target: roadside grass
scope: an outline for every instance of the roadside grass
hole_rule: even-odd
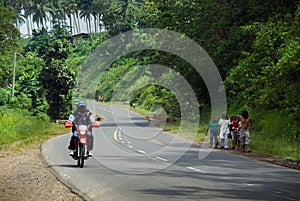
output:
[[[52,137],[60,135],[66,133],[70,132],[70,130],[65,128],[63,125],[59,125],[54,123],[33,117],[21,111],[10,110],[4,109],[6,110],[0,110],[0,142],[1,144],[0,151],[5,150],[3,149],[10,150],[15,150],[17,151],[25,147],[39,146],[41,144]]]
[[[251,118],[254,119],[253,131],[251,131],[251,138],[252,142],[251,145],[252,149],[258,152],[266,153],[275,156],[282,158],[294,160],[300,160],[300,139],[295,137],[299,131],[300,127],[298,122],[293,121],[289,116],[283,114],[277,110],[272,111],[256,112],[251,112],[255,115]]]
[[[260,133],[252,133],[252,141],[251,148],[257,152],[265,153],[282,158],[294,160],[300,160],[300,152],[299,143],[295,142],[287,142],[285,139],[281,138],[269,138],[264,135]]]
[[[169,131],[171,133],[177,133],[180,127],[182,127],[183,131],[184,131],[183,136],[184,137],[188,139],[193,141],[193,142],[198,144],[203,143],[203,142],[208,140],[208,138],[209,137],[205,136],[206,129],[206,125],[200,124],[199,123],[198,128],[196,134],[194,131],[194,127],[189,128],[189,126],[184,126],[186,125],[185,123],[183,128],[180,124],[182,122],[178,121],[174,121],[172,122],[166,122],[166,123],[163,128],[165,131]]]

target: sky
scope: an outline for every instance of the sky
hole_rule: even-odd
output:
[[[81,31],[79,32],[75,32],[75,29],[73,29],[73,33],[72,34],[84,33],[88,33],[87,28],[87,23],[82,19],[80,19],[80,27]],[[27,27],[26,23],[25,23],[21,25],[20,30],[21,33],[23,37],[29,36],[28,35]],[[93,17],[91,18],[92,32],[94,32],[94,22]],[[35,27],[32,29],[38,29],[37,25],[35,24],[37,23],[33,23],[33,27]],[[50,22],[49,21],[46,25],[47,28],[48,26],[48,30],[50,26]],[[69,24],[69,20],[67,20],[67,24]]]

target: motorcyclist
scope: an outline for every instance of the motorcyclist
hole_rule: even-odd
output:
[[[84,124],[84,125],[91,125],[95,120],[95,119],[92,113],[87,110],[85,101],[79,101],[77,104],[77,110],[72,113],[69,117],[68,121],[73,123],[72,131],[72,135],[69,146],[68,147],[70,156],[74,155],[74,152],[76,148],[75,145],[75,139],[78,139],[78,134],[76,130],[76,125]],[[89,141],[87,149],[88,153],[89,157],[90,156],[94,155],[92,154],[93,144],[94,138],[92,134],[92,127],[90,126],[89,129],[89,131],[87,135],[87,140]]]

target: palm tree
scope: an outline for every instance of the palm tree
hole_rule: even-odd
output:
[[[6,5],[12,9],[13,9],[15,16],[15,25],[20,32],[20,29],[21,25],[25,23],[24,14],[22,14],[22,1],[20,0],[10,0],[6,2]]]
[[[39,29],[41,24],[43,29],[44,28],[46,23],[48,20],[49,19],[47,14],[50,13],[50,9],[47,4],[42,3],[44,2],[40,2],[36,1],[38,2],[34,2],[33,7],[32,5],[31,9],[33,13],[32,19],[37,25]]]
[[[17,13],[19,14],[16,14],[16,26],[19,31],[20,31],[22,24],[26,23],[25,22],[25,15],[21,13]]]
[[[81,19],[85,19],[87,27],[87,30],[90,34],[91,30],[91,15],[92,11],[91,8],[92,4],[92,0],[79,0],[78,3],[78,9],[80,10],[80,14],[79,15]]]
[[[49,8],[50,19],[51,17],[50,21],[51,29],[55,26],[61,26],[62,24],[65,25],[66,23],[66,18],[64,6],[64,0],[52,0],[49,5],[50,10]]]
[[[107,15],[107,13],[109,9],[111,6],[111,0],[94,0],[92,5],[91,8],[93,17],[94,15],[95,21],[95,25],[94,23],[95,28],[95,32],[96,32],[97,28],[99,28],[100,33],[102,29],[103,20],[103,16]]]
[[[117,0],[113,2],[112,3],[109,10],[109,11],[105,14],[103,19],[105,24],[112,34],[116,34],[120,32],[124,32],[132,29],[136,27],[141,16],[141,8],[142,4],[141,1],[135,0]]]
[[[73,16],[73,20],[76,30],[77,33],[81,32],[80,31],[79,15],[79,12],[77,4],[75,4],[73,8],[73,14],[72,12]]]
[[[88,33],[91,33],[91,13],[90,4],[84,4],[87,3],[88,2],[85,2],[85,3],[81,4],[80,10],[80,14],[79,15],[81,20],[83,18],[85,20],[87,28]]]
[[[79,11],[77,9],[77,5],[75,1],[76,0],[67,0],[69,1],[65,1],[63,6],[65,13],[67,16],[69,20],[70,32],[72,35],[73,31],[72,32],[73,28],[72,17],[73,16],[75,27],[77,27],[76,21],[74,15],[75,17],[75,13]]]
[[[81,10],[80,13],[80,18],[84,18],[86,22],[87,28],[88,33],[91,33],[91,17],[90,19],[91,13],[89,9],[84,9],[86,10]]]
[[[91,9],[91,13],[94,18],[94,31],[96,34],[97,30],[97,23],[98,19],[97,21],[98,17],[98,13],[96,7],[95,8],[94,4],[92,4]]]
[[[79,6],[80,0],[71,0],[72,2],[71,4],[73,5],[71,6],[72,10],[73,22],[75,29],[74,31],[77,33],[79,33],[81,30],[80,23],[79,10]]]
[[[32,0],[23,0],[23,7],[22,5],[24,12],[24,16],[26,21],[27,31],[28,35],[31,35],[32,24],[31,15],[32,15],[31,8],[33,5],[33,4]]]

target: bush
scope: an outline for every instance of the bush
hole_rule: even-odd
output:
[[[9,99],[8,93],[6,89],[2,88],[0,88],[0,106],[6,105]]]
[[[42,119],[44,117],[35,117],[31,116],[25,111],[20,110],[4,109],[0,108],[0,132],[1,130],[0,141],[1,145],[0,150],[9,147],[13,144],[15,148],[21,147],[25,144],[40,143],[57,133],[66,133],[65,129],[63,125],[57,125],[50,122]]]
[[[10,108],[18,108],[22,110],[27,110],[29,111],[31,109],[32,105],[32,101],[26,94],[22,93],[19,94],[14,97],[14,98],[9,101]]]
[[[255,116],[257,119],[255,127],[256,127],[260,128],[259,132],[263,135],[269,138],[271,138],[275,140],[279,138],[284,140],[290,143],[291,142],[299,140],[298,136],[297,135],[297,131],[299,127],[299,123],[295,121],[290,117],[286,115],[281,112],[274,110],[272,111],[267,111],[263,113],[262,112],[259,116]]]
[[[254,124],[253,129],[251,133],[252,143],[251,147],[255,150],[276,155],[281,157],[295,159],[299,160],[300,153],[299,144],[300,143],[299,132],[300,124],[287,115],[277,110],[270,111],[260,112],[253,115],[252,118],[254,120]]]

